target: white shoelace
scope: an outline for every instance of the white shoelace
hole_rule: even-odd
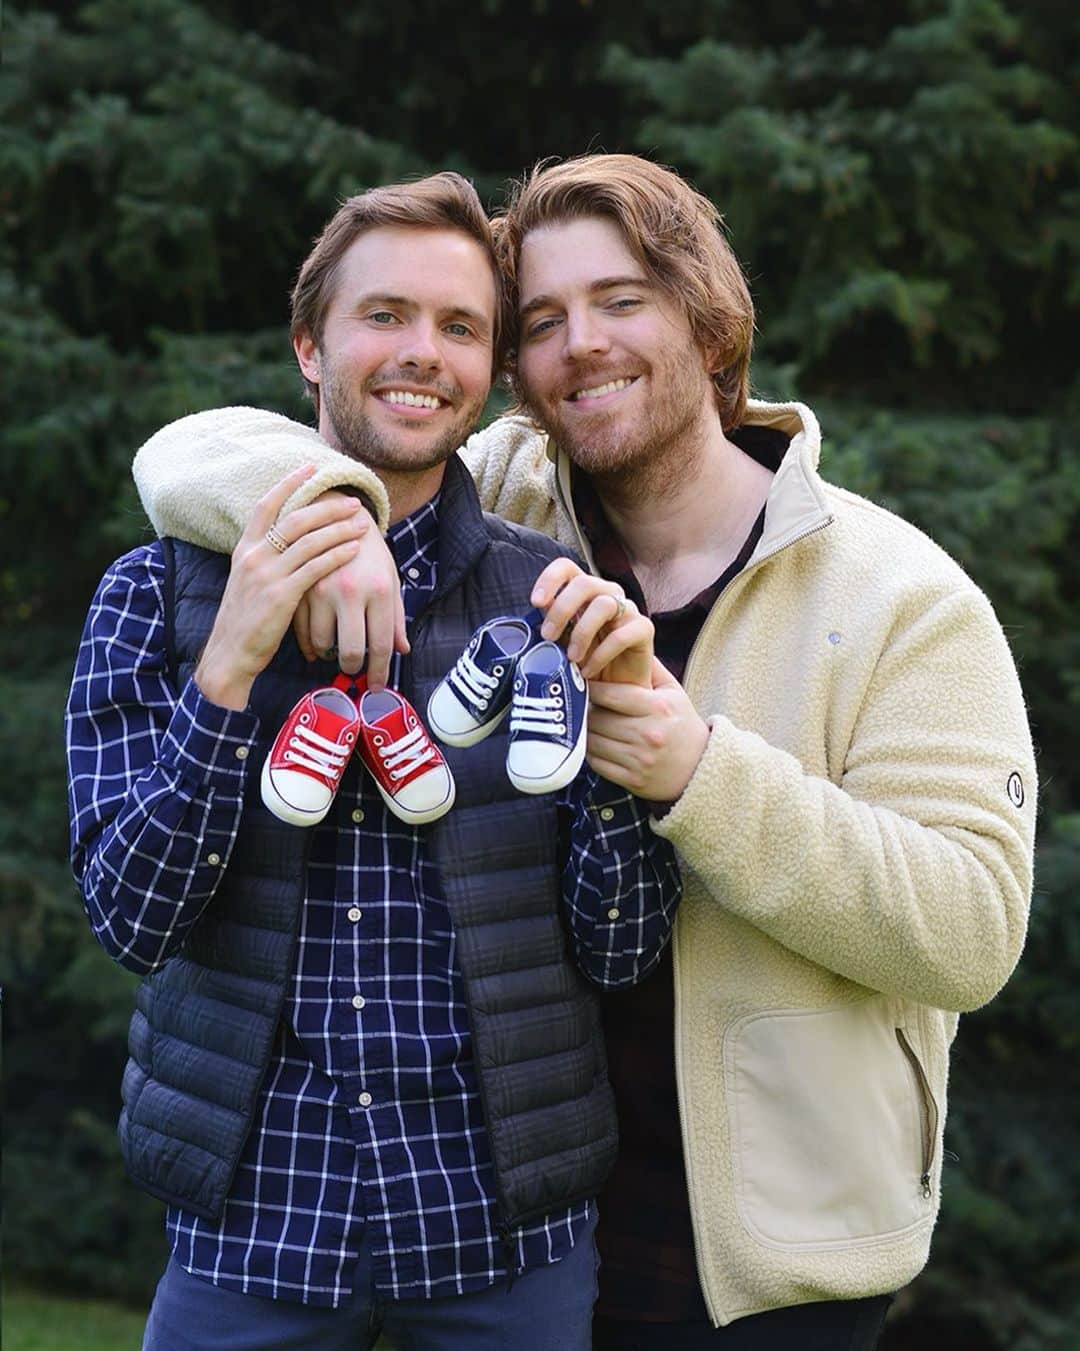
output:
[[[537,697],[515,694],[512,706],[510,727],[512,731],[534,732],[543,735],[565,735],[566,729],[564,706],[561,696],[549,697]]]
[[[450,672],[450,683],[481,709],[486,708],[494,691],[499,683],[498,677],[488,675],[476,665],[469,654],[465,651]]]
[[[396,780],[405,777],[420,765],[434,758],[436,752],[428,739],[424,728],[418,725],[404,736],[382,747],[378,747],[378,753],[388,769],[390,778]]]
[[[283,757],[287,761],[297,764],[310,771],[336,780],[354,749],[352,743],[342,746],[302,724],[298,724]]]

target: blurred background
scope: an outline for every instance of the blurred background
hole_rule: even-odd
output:
[[[61,714],[82,617],[104,565],[148,534],[128,473],[134,449],[164,421],[216,403],[254,403],[308,418],[287,338],[287,296],[295,269],[340,197],[373,184],[448,166],[469,174],[493,206],[511,177],[539,157],[597,149],[638,151],[676,167],[719,204],[759,305],[758,394],[809,400],[824,425],[823,472],[916,522],[962,562],[993,600],[1019,661],[1041,759],[1042,805],[1037,887],[1028,948],[1014,980],[989,1009],[963,1019],[954,1062],[943,1214],[928,1272],[899,1300],[885,1346],[1018,1351],[1080,1347],[1080,711],[1078,379],[1080,300],[1080,8],[1049,0],[888,0],[866,5],[814,0],[490,0],[298,7],[289,0],[104,0],[17,2],[3,6],[0,78],[0,670],[0,975],[5,987],[5,1267],[10,1307],[39,1312],[68,1295],[93,1295],[144,1309],[164,1259],[160,1209],[123,1181],[114,1134],[132,982],[95,947],[68,872]],[[97,1346],[84,1319],[52,1342],[13,1332],[11,1347]]]

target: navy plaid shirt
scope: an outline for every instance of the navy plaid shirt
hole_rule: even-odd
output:
[[[505,1274],[506,1253],[497,1232],[493,1169],[481,1109],[453,928],[424,833],[389,814],[369,777],[354,763],[345,777],[332,819],[314,829],[295,971],[251,1131],[222,1218],[215,1223],[172,1206],[166,1220],[173,1254],[186,1270],[233,1290],[335,1307],[350,1292],[360,1233],[373,1226],[376,1287],[389,1298],[446,1296],[481,1289]],[[68,710],[73,860],[92,928],[110,956],[143,973],[173,951],[212,897],[239,827],[244,786],[258,720],[211,704],[190,681],[178,696],[167,678],[160,545],[136,548],[109,569],[93,601],[78,656]],[[561,796],[572,822],[563,900],[573,954],[592,979],[607,985],[631,983],[656,963],[667,942],[679,890],[673,856],[633,797],[585,771]],[[437,498],[392,529],[390,538],[411,623],[435,589],[438,529]],[[591,1211],[585,1202],[518,1229],[511,1237],[518,1271],[558,1260],[572,1248]]]

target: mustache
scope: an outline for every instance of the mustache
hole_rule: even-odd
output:
[[[400,369],[380,372],[366,383],[367,391],[379,387],[392,387],[397,384],[421,388],[424,392],[435,395],[451,403],[457,403],[463,396],[463,391],[457,384],[441,379],[427,379],[420,377],[414,372]]]

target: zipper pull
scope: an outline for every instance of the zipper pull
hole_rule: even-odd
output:
[[[932,1196],[932,1192],[930,1176],[929,1172],[924,1172],[920,1178],[920,1182],[923,1198],[929,1200]]]

